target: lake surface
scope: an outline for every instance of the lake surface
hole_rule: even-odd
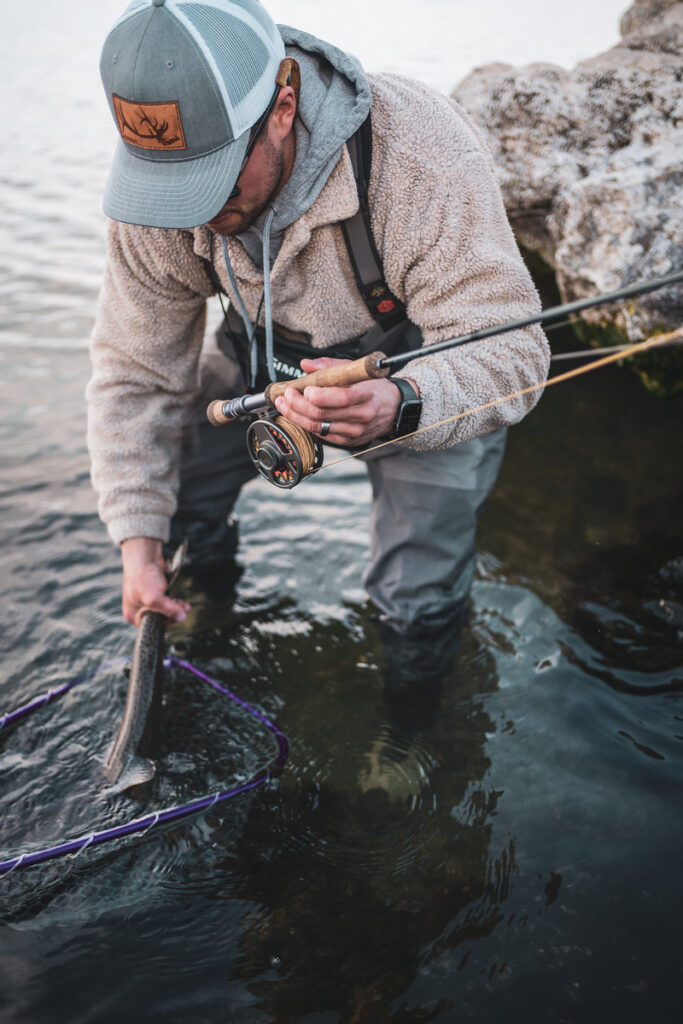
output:
[[[174,649],[276,721],[292,743],[289,760],[277,781],[191,820],[0,879],[0,1020],[5,1024],[129,1021],[342,1024],[396,1022],[670,1022],[681,1016],[677,976],[681,923],[683,736],[683,506],[680,467],[681,400],[657,401],[626,368],[612,368],[548,390],[532,415],[511,432],[501,478],[482,521],[470,616],[437,679],[420,653],[412,689],[399,680],[415,651],[387,649],[362,590],[369,489],[362,466],[344,462],[285,494],[258,480],[239,499],[241,575],[215,581],[186,573],[181,585],[194,606],[189,620],[168,634]],[[5,116],[6,160],[0,170],[0,303],[0,580],[4,597],[0,713],[131,650],[135,633],[120,617],[119,558],[97,518],[84,441],[87,343],[102,266],[103,217],[97,212],[113,138],[95,76],[99,44],[120,7],[116,3],[12,6],[2,54],[14,116]],[[94,678],[0,737],[0,859],[232,785],[260,770],[272,757],[272,741],[257,723],[179,670],[168,673],[156,789],[144,798],[108,797],[96,783],[99,766],[121,718],[127,674],[119,667]],[[400,56],[405,70],[446,89],[449,50],[435,46],[431,68],[425,41],[459,12],[464,34],[453,46],[453,84],[474,62],[529,59],[517,22],[543,26],[542,6],[529,0],[497,22],[490,45],[511,39],[517,50],[487,54],[475,18],[490,15],[490,5],[424,3],[423,35],[397,55],[394,25],[367,65],[390,68]],[[558,7],[554,37],[539,37],[537,58],[559,61],[587,32]],[[568,62],[610,45],[621,5],[599,11],[588,50],[569,53]],[[549,335],[554,351],[577,347],[571,336],[556,330]],[[363,5],[381,27],[389,6]],[[304,23],[305,4],[291,3],[292,16],[278,19]]]

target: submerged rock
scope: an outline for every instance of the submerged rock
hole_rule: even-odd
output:
[[[683,2],[679,0],[637,0],[620,20],[621,41],[607,52],[578,64],[571,72],[552,64],[538,63],[521,68],[496,63],[475,69],[452,93],[483,130],[493,154],[506,207],[519,242],[553,267],[563,301],[570,301],[683,269]],[[608,328],[609,339],[636,341],[683,324],[683,287],[677,285],[631,302],[585,312],[591,340],[599,340],[597,327]],[[669,392],[683,386],[683,352],[678,348],[648,357],[648,383]]]

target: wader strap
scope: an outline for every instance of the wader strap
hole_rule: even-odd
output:
[[[371,224],[368,194],[372,156],[372,137],[371,114],[347,142],[356,182],[359,200],[359,212],[341,223],[342,230],[358,289],[373,319],[385,330],[389,330],[407,318],[405,307],[390,290],[385,279],[381,258],[375,245]]]
[[[347,143],[357,187],[359,200],[359,212],[340,224],[359,292],[371,316],[386,332],[408,318],[404,304],[393,295],[385,281],[381,259],[375,245],[372,232],[369,208],[368,193],[372,155],[371,117],[369,114],[365,121]],[[208,276],[216,293],[228,295],[219,278],[212,260],[201,257]]]

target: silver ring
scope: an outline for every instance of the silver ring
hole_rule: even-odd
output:
[[[324,437],[328,435],[330,431],[331,427],[331,423],[327,421],[322,421],[321,428],[319,432],[320,436]]]

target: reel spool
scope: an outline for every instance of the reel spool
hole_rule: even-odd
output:
[[[252,462],[263,477],[277,487],[289,489],[295,486],[304,478],[316,472],[323,464],[323,445],[317,437],[282,416],[278,416],[272,419],[259,419],[251,423],[247,431],[247,449]]]

